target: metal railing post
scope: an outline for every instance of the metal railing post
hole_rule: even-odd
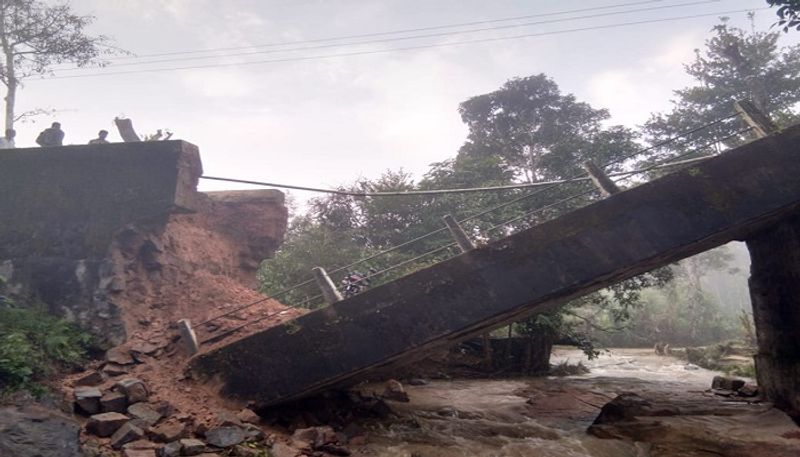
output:
[[[588,160],[583,163],[583,168],[589,175],[591,179],[605,197],[618,193],[621,191],[614,181],[605,174],[602,169],[591,161]]]
[[[312,270],[315,279],[322,292],[324,298],[328,304],[333,304],[344,299],[339,291],[338,291],[333,282],[326,272],[322,267],[314,267]]]
[[[762,111],[753,103],[749,100],[741,100],[734,103],[736,111],[740,113],[744,121],[753,128],[759,138],[762,138],[777,132],[779,128],[770,118],[767,114]]]
[[[184,342],[186,349],[191,357],[199,351],[199,346],[197,338],[195,333],[191,326],[190,319],[182,319],[178,321],[178,324],[181,338]]]
[[[462,252],[466,252],[475,249],[475,245],[469,237],[463,230],[456,220],[450,215],[446,215],[442,218],[455,239]]]

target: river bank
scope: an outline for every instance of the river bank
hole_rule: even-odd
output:
[[[389,422],[377,422],[370,425],[369,442],[359,454],[392,457],[442,457],[459,456],[624,457],[710,455],[760,456],[759,446],[775,446],[771,455],[800,455],[799,429],[788,417],[761,403],[735,402],[708,392],[713,377],[719,373],[690,365],[676,358],[655,355],[651,349],[617,349],[604,353],[597,359],[589,361],[578,350],[555,347],[552,362],[582,363],[592,370],[586,375],[561,377],[522,378],[506,380],[473,380],[431,381],[424,385],[406,387],[411,402],[390,404],[399,418]],[[624,392],[633,392],[644,398],[685,406],[672,417],[662,417],[643,426],[649,430],[658,429],[655,436],[644,437],[635,425],[625,425],[616,438],[602,439],[587,432],[603,406]],[[701,435],[705,433],[735,454],[716,453]],[[361,386],[362,393],[378,392],[382,385]],[[699,432],[694,439],[686,430]],[[638,437],[652,442],[632,441]]]

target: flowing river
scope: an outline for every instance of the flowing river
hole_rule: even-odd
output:
[[[672,391],[693,392],[708,390],[715,372],[695,367],[675,358],[655,355],[652,349],[614,349],[589,362],[578,349],[556,348],[550,363],[566,361],[573,364],[580,361],[592,371],[581,376],[479,380],[432,381],[423,386],[405,386],[412,402],[391,404],[402,418],[389,424],[376,425],[370,432],[370,444],[362,450],[363,455],[398,457],[454,457],[459,456],[504,457],[525,456],[548,457],[637,457],[648,455],[644,448],[631,442],[609,439],[599,439],[587,434],[586,430],[595,418],[603,405],[622,392]]]

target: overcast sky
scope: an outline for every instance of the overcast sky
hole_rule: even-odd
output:
[[[140,134],[166,127],[200,148],[206,174],[255,180],[327,187],[348,183],[359,177],[377,177],[383,170],[403,168],[420,176],[431,163],[454,156],[467,135],[456,108],[469,97],[495,90],[509,78],[545,73],[580,100],[612,110],[613,122],[633,126],[644,122],[651,112],[668,108],[672,90],[688,84],[681,64],[692,60],[694,49],[702,46],[721,12],[765,7],[764,0],[691,1],[581,0],[543,1],[491,0],[72,0],[74,11],[98,17],[90,31],[114,37],[116,44],[141,58],[118,60],[103,70],[60,71],[58,75],[80,78],[29,80],[18,97],[19,109],[50,108],[60,110],[54,118],[40,117],[34,123],[18,124],[18,147],[33,146],[37,132],[54,120],[62,122],[68,144],[86,143],[101,129],[111,130],[110,140],[121,141],[111,122],[115,116],[131,117]],[[429,31],[307,43],[312,40],[551,13],[621,4],[626,6]],[[220,48],[255,46],[278,42],[307,42],[298,44],[218,52],[204,60],[181,60],[210,54],[179,54],[143,59],[146,55]],[[551,22],[501,29],[338,47],[330,45],[519,24]],[[706,14],[699,18],[519,38],[495,39],[633,22]],[[755,26],[766,30],[774,20],[774,10],[758,11]],[[109,73],[215,64],[226,64],[210,68],[116,74]],[[745,12],[726,14],[734,25],[749,27]],[[223,183],[203,182],[200,189],[248,188]],[[783,38],[784,45],[797,42],[800,32]],[[425,45],[436,47],[397,51],[382,51]],[[363,52],[368,54],[320,58],[316,57]],[[300,47],[315,49],[275,52]],[[143,60],[163,60],[142,66]],[[269,59],[274,62],[240,65]],[[621,13],[655,7],[662,9]],[[469,44],[458,42],[492,40]]]

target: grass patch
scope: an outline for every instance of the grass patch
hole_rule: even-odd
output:
[[[72,371],[78,368],[86,361],[87,353],[93,346],[93,337],[73,324],[49,314],[43,307],[18,307],[6,300],[0,303],[0,396],[5,396],[16,391],[24,390],[38,396],[46,392],[45,382],[55,374],[62,371]]]

